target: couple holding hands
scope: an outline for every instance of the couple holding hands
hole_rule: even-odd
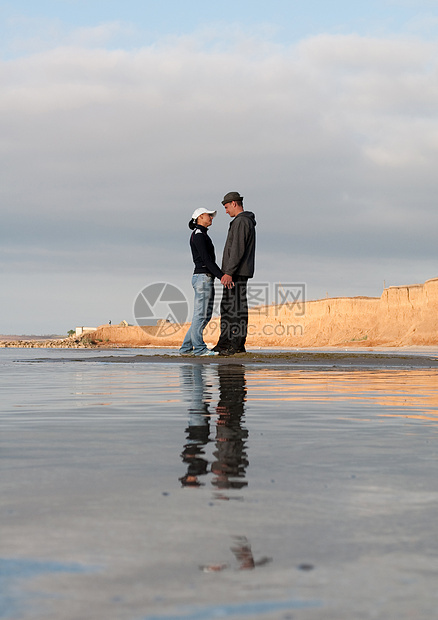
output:
[[[210,356],[219,355],[231,355],[245,351],[248,323],[247,282],[254,275],[255,259],[255,215],[251,212],[243,210],[243,197],[237,192],[228,192],[222,201],[226,213],[232,218],[224,248],[221,269],[216,263],[214,245],[207,232],[218,212],[202,208],[195,209],[188,227],[193,231],[190,238],[190,245],[194,263],[192,282],[195,294],[193,320],[180,349],[180,355]],[[217,344],[212,350],[208,349],[203,338],[204,329],[212,317],[214,302],[214,278],[219,278],[224,287],[221,303],[221,333]]]

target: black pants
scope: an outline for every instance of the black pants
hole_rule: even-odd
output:
[[[230,289],[224,287],[221,303],[221,332],[219,340],[217,344],[214,348],[216,351],[229,350],[236,352],[244,352],[248,326],[248,314],[247,287],[248,277],[238,276],[233,277],[234,287]]]

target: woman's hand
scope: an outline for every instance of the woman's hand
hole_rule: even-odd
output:
[[[232,288],[234,287],[234,283],[231,276],[225,273],[221,279],[221,283],[224,287],[228,288]]]

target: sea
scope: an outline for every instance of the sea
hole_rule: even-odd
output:
[[[89,350],[0,348],[0,528],[0,619],[207,620],[217,618],[298,619],[437,618],[438,536],[438,351],[341,354],[322,352],[289,358],[277,350],[255,358],[180,358],[174,350],[135,349]]]

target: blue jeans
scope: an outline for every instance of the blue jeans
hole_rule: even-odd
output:
[[[192,285],[195,293],[194,302],[194,310],[192,322],[180,349],[180,353],[193,353],[196,355],[200,355],[208,350],[203,338],[203,331],[210,320],[212,315],[214,302],[214,278],[206,274],[194,274],[192,278]]]

